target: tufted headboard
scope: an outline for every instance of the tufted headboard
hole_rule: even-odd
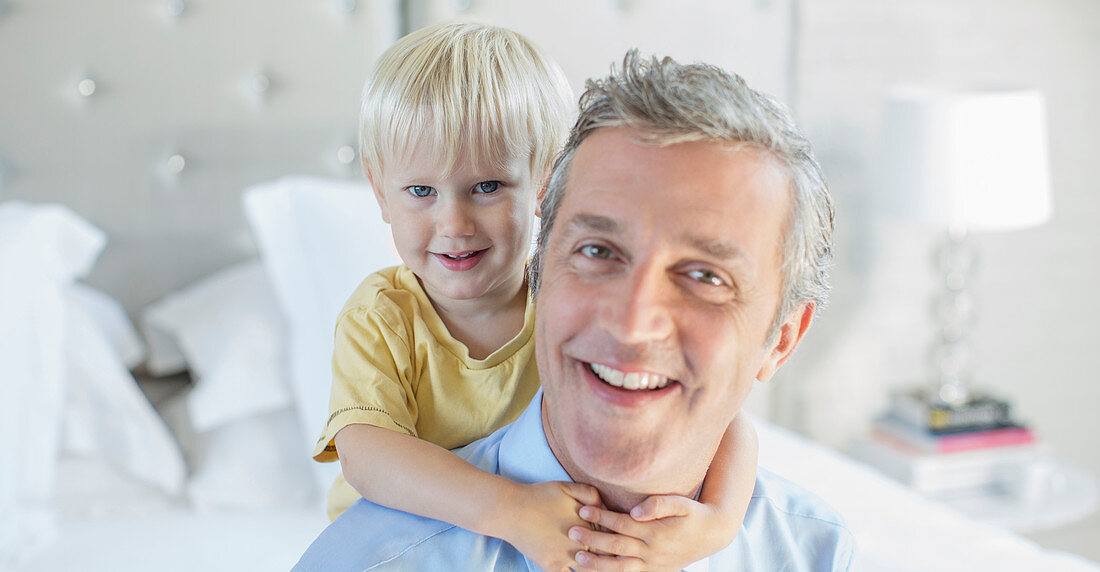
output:
[[[354,151],[358,101],[363,79],[376,56],[404,31],[443,19],[466,18],[509,26],[531,37],[558,59],[579,95],[585,77],[600,75],[631,46],[685,60],[704,60],[741,73],[755,86],[787,98],[793,0],[565,0],[545,3],[525,0],[119,0],[0,0],[0,198],[64,203],[107,232],[110,241],[88,281],[117,298],[132,312],[171,290],[256,253],[241,210],[240,193],[246,186],[290,174],[360,177]]]

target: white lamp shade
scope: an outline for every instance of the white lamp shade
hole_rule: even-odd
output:
[[[1006,91],[964,92],[902,87],[892,92],[887,101],[884,128],[879,195],[887,212],[901,218],[939,226],[979,232],[1012,230],[1037,225],[1049,219],[1052,208],[1043,95],[1036,91]]]

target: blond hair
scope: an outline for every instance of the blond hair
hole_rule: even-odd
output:
[[[461,158],[485,165],[502,166],[515,157],[530,156],[532,174],[540,184],[567,135],[574,99],[568,83],[560,67],[524,36],[504,28],[472,23],[448,23],[422,28],[402,38],[383,53],[365,85],[360,118],[360,159],[367,173],[380,174],[389,160],[402,158],[416,145],[426,143],[443,160],[443,173],[451,172]]]

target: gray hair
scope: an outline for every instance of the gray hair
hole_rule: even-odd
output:
[[[535,257],[530,267],[531,292],[537,293],[545,252],[564,193],[570,167],[578,147],[595,130],[606,127],[624,127],[641,132],[647,143],[666,145],[691,141],[711,141],[747,145],[765,151],[779,163],[790,179],[791,205],[782,236],[782,298],[768,337],[772,340],[787,317],[802,303],[812,302],[819,308],[826,304],[829,292],[828,271],[833,259],[832,239],[834,211],[827,185],[808,139],[798,129],[785,106],[773,98],[749,87],[741,77],[707,64],[682,65],[671,59],[641,58],[636,50],[628,51],[619,70],[613,69],[608,77],[588,81],[580,102],[580,113],[564,149],[555,162],[541,208],[542,220]]]

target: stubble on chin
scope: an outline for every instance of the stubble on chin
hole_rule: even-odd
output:
[[[694,499],[697,495],[718,445],[718,441],[686,459],[681,455],[674,455],[676,459],[665,461],[657,452],[676,445],[647,437],[631,439],[623,435],[610,439],[597,430],[587,431],[580,426],[581,420],[566,420],[574,425],[568,436],[555,428],[547,401],[548,397],[544,394],[542,406],[542,416],[548,443],[559,462],[574,481],[591,485],[598,489],[604,503],[609,509],[625,513],[649,496],[660,494],[675,494]]]

